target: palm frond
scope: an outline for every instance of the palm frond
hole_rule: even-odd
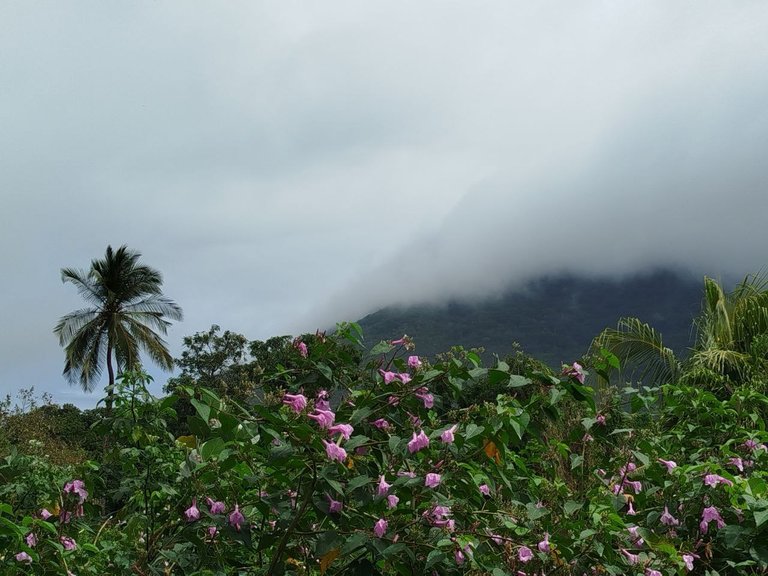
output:
[[[691,364],[694,366],[702,366],[714,372],[721,374],[732,374],[742,378],[748,375],[751,358],[749,354],[745,354],[734,350],[715,348],[700,350],[695,351],[691,358]]]
[[[619,319],[616,329],[608,328],[596,337],[592,345],[593,350],[605,349],[616,355],[620,359],[624,373],[631,371],[639,371],[639,379],[649,378],[655,382],[668,382],[676,380],[680,372],[680,363],[672,350],[664,346],[661,335],[649,325],[632,316]]]
[[[80,270],[72,268],[62,268],[61,273],[62,283],[71,283],[75,286],[79,293],[85,300],[98,307],[102,306],[106,299],[106,295],[99,285],[95,283],[90,273]]]
[[[92,308],[85,308],[69,313],[62,317],[54,328],[54,332],[59,338],[60,345],[65,346],[71,341],[80,330],[98,317],[99,311]]]

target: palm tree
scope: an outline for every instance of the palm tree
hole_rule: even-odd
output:
[[[661,335],[649,325],[636,318],[621,318],[616,329],[607,328],[593,340],[592,351],[605,349],[616,355],[621,363],[641,378],[658,383],[680,381],[730,393],[736,383],[756,381],[768,372],[768,278],[765,274],[749,275],[730,293],[726,293],[718,281],[704,277],[704,295],[702,309],[694,324],[697,336],[695,345],[688,359],[682,362],[671,349],[664,347]]]
[[[79,383],[84,391],[92,391],[106,365],[109,379],[107,387],[106,407],[110,411],[114,396],[115,371],[113,365],[113,355],[118,373],[138,368],[140,364],[139,349],[143,350],[161,369],[172,370],[173,358],[160,334],[165,335],[170,322],[165,319],[182,320],[182,310],[177,304],[161,294],[162,276],[156,269],[138,263],[141,254],[122,246],[115,252],[109,245],[104,258],[92,260],[90,270],[86,271],[63,267],[61,271],[63,283],[71,282],[90,306],[70,313],[61,318],[54,330],[65,350],[66,359],[64,374],[71,384]]]

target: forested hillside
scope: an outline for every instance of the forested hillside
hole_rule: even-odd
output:
[[[614,326],[621,316],[634,316],[654,326],[664,335],[665,345],[683,354],[692,343],[691,322],[701,307],[701,280],[663,270],[619,281],[587,279],[570,276],[542,278],[530,283],[523,291],[510,292],[498,299],[481,302],[452,302],[444,305],[385,308],[369,315],[359,321],[369,345],[397,334],[407,334],[415,339],[418,353],[428,356],[448,350],[452,345],[484,348],[486,359],[496,354],[502,357],[512,351],[512,344],[517,341],[524,351],[555,366],[578,357],[585,353],[592,339],[606,326]]]

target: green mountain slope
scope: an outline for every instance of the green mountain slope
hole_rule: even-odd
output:
[[[618,281],[589,279],[567,276],[542,278],[529,283],[524,290],[509,292],[500,298],[479,302],[452,302],[439,306],[435,305],[385,308],[369,315],[359,321],[369,345],[406,334],[414,338],[419,355],[431,356],[450,349],[453,345],[484,348],[486,360],[497,354],[502,357],[512,352],[514,342],[519,343],[524,351],[556,368],[563,362],[570,363],[586,352],[593,337],[607,326],[615,326],[620,316],[636,316],[661,331],[667,345],[684,357],[692,341],[692,320],[699,310],[702,290],[700,281],[668,271],[657,271]]]

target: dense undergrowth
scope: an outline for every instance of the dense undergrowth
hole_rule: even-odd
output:
[[[93,427],[76,433],[85,444],[48,444],[23,433],[24,414],[42,426],[47,418],[39,407],[21,414],[3,413],[4,424],[14,421],[15,436],[0,443],[0,574],[304,575],[435,574],[590,574],[768,574],[768,434],[765,430],[768,397],[749,387],[738,387],[726,398],[690,385],[668,384],[658,388],[594,389],[584,384],[585,369],[575,363],[558,374],[521,355],[483,367],[477,354],[457,349],[431,364],[412,353],[408,338],[379,344],[368,361],[361,358],[359,328],[344,325],[332,336],[308,336],[294,344],[293,357],[264,374],[258,403],[239,402],[208,389],[180,384],[173,395],[154,399],[147,390],[148,377],[140,373],[123,373],[112,413],[95,412]],[[592,374],[605,373],[617,360],[605,353],[586,367]]]

